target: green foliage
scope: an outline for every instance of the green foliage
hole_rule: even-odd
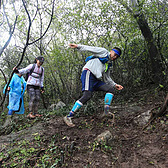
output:
[[[97,102],[96,101],[92,101],[92,100],[88,102],[84,108],[84,114],[87,115],[91,115],[97,111],[98,109]]]
[[[90,145],[90,149],[91,147],[92,151],[95,151],[97,149],[98,151],[98,149],[105,153],[113,152],[111,151],[113,150],[112,146],[111,146],[104,141],[99,142],[95,141]]]

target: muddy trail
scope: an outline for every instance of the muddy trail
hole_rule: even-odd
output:
[[[51,113],[42,115],[43,117],[33,120],[29,120],[25,118],[15,119],[14,124],[6,129],[1,130],[0,135],[0,167],[31,167],[38,168],[45,167],[90,168],[101,168],[105,167],[110,168],[168,168],[168,115],[159,118],[149,125],[146,129],[142,130],[143,126],[147,122],[145,114],[149,114],[150,110],[153,109],[154,101],[147,104],[139,104],[132,103],[125,105],[115,105],[110,109],[114,113],[114,117],[101,119],[101,109],[92,115],[84,115],[80,114],[80,116],[73,119],[75,127],[71,128],[65,125],[61,116],[56,115]]]

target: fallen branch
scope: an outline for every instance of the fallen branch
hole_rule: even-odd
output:
[[[155,120],[157,118],[164,115],[166,111],[168,104],[168,93],[161,108],[158,113],[157,113],[153,116],[152,117],[149,121],[142,129],[143,131],[148,125],[149,127],[149,124]]]

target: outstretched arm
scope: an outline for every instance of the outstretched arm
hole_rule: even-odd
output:
[[[71,43],[69,44],[70,48],[76,48],[80,51],[88,51],[94,54],[94,56],[102,57],[106,57],[107,55],[108,53],[109,55],[109,51],[104,48],[100,47],[89,46],[87,45],[82,45],[78,44],[78,45],[74,43]]]
[[[71,43],[69,44],[70,48],[77,48],[78,47],[77,44]]]

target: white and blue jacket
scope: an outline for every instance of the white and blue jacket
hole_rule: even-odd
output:
[[[99,79],[103,78],[104,82],[108,84],[111,84],[113,87],[117,84],[111,79],[110,75],[110,71],[109,68],[106,72],[106,65],[101,62],[98,58],[93,58],[95,59],[91,59],[84,65],[83,70],[85,69],[89,69],[94,75],[97,79]],[[110,52],[104,48],[99,47],[95,47],[91,46],[83,45],[78,44],[77,50],[78,49],[80,51],[87,51],[91,52],[93,56],[101,58],[104,58],[108,56],[110,61]]]

